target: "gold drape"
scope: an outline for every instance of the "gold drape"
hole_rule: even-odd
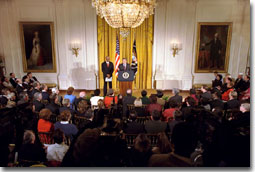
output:
[[[99,17],[97,19],[98,42],[99,74],[99,86],[101,90],[104,84],[102,71],[101,66],[102,62],[104,62],[106,56],[110,56],[110,61],[113,62],[115,68],[115,65],[116,37],[118,36],[119,41],[120,45],[120,63],[122,63],[122,58],[126,57],[128,62],[131,66],[132,58],[132,53],[134,40],[136,40],[137,59],[138,65],[138,69],[135,82],[133,82],[133,88],[140,89],[151,89],[152,85],[152,56],[153,34],[153,29],[154,21],[153,16],[151,16],[143,22],[143,24],[136,28],[130,30],[130,33],[127,38],[123,38],[123,37],[119,35],[119,29],[115,29],[109,26],[105,20]],[[119,88],[117,79],[114,72],[113,81],[113,89]]]

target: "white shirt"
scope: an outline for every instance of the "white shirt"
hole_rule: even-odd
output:
[[[103,100],[105,98],[103,97],[98,96],[94,96],[92,97],[91,97],[90,101],[92,106],[97,106],[98,104],[98,100],[101,100],[99,99]]]
[[[69,148],[70,147],[63,143],[61,144],[54,143],[56,144],[52,144],[47,147],[47,160],[50,161],[57,161],[62,162],[63,159],[65,155]]]

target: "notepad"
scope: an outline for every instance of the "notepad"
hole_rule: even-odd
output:
[[[105,82],[112,82],[112,77],[108,78],[107,76],[105,79]]]

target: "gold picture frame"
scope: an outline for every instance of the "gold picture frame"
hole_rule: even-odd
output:
[[[211,73],[215,71],[217,71],[221,73],[227,73],[228,71],[229,61],[230,47],[232,31],[232,22],[198,22],[197,29],[196,55],[195,58],[195,73]]]
[[[54,27],[53,22],[25,22],[21,21],[20,23],[19,21],[20,32],[20,36],[22,52],[23,70],[24,72],[45,73],[56,73],[56,59],[55,55],[54,32]]]

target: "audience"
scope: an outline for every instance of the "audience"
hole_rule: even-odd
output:
[[[179,89],[175,88],[173,88],[172,92],[174,96],[170,97],[171,98],[167,101],[170,102],[172,100],[173,100],[179,104],[182,104],[182,96],[179,95]]]
[[[10,87],[5,87],[1,83],[0,98],[1,107],[0,124],[0,135],[2,140],[0,162],[4,166],[17,166],[13,163],[15,151],[18,152],[18,165],[25,166],[42,163],[47,166],[98,166],[144,167],[149,166],[159,167],[164,166],[178,167],[195,166],[213,167],[236,166],[245,167],[250,166],[250,76],[239,73],[237,81],[228,74],[224,77],[224,85],[221,85],[221,75],[216,73],[212,88],[201,86],[201,95],[197,89],[190,89],[190,96],[186,97],[183,102],[178,89],[173,89],[174,95],[165,104],[163,98],[163,92],[159,90],[150,96],[150,103],[146,97],[147,93],[144,89],[141,93],[142,97],[136,99],[132,94],[132,89],[127,89],[127,95],[123,98],[121,94],[115,97],[111,88],[105,99],[99,96],[101,91],[96,89],[90,100],[86,100],[86,92],[80,92],[78,99],[73,94],[74,89],[70,87],[70,94],[63,100],[57,88],[51,89],[52,95],[48,95],[46,85],[42,84],[29,73],[21,79],[15,77],[15,73],[10,73],[10,80],[4,78],[3,82],[9,83]],[[14,151],[8,150],[8,143],[16,145]],[[43,100],[49,100],[49,104],[44,106]],[[139,109],[146,109],[146,113],[140,113]],[[148,110],[151,119],[145,116]],[[131,142],[127,139],[136,138]],[[128,110],[128,105],[135,105],[135,107],[131,106]],[[41,135],[47,135],[46,140]],[[71,110],[70,98],[73,106]],[[164,110],[161,116],[162,107]],[[92,129],[97,127],[101,129]],[[22,145],[23,136],[24,140]]]
[[[129,134],[135,134],[144,133],[144,129],[143,125],[137,122],[136,123],[137,116],[136,111],[131,111],[129,115],[129,119],[125,127],[124,128],[123,127],[124,133]]]
[[[142,104],[146,104],[144,105],[150,104],[150,101],[148,97],[147,96],[147,91],[146,90],[142,90],[141,93],[142,98],[141,96]]]
[[[192,162],[190,158],[191,153],[194,151],[196,145],[196,141],[194,137],[193,136],[193,131],[191,127],[186,123],[180,123],[175,126],[175,127],[172,134],[171,139],[172,148],[173,152],[166,154],[156,154],[152,155],[149,161],[149,166],[156,167],[188,167],[192,166]]]
[[[65,139],[65,134],[60,129],[56,129],[53,134],[53,137],[55,144],[48,145],[47,148],[47,158],[48,162],[51,162],[51,166],[60,166],[60,164],[62,161],[65,155],[69,148],[69,146],[68,146],[64,143]]]
[[[52,112],[48,109],[42,109],[39,114],[38,126],[37,127],[38,132],[53,132],[54,130],[54,125],[50,120],[50,116],[51,118]]]
[[[152,115],[152,113],[155,109],[156,110],[161,113],[162,111],[162,106],[161,105],[157,103],[157,97],[155,95],[151,95],[153,96],[150,96],[150,100],[151,102],[147,107],[147,111],[149,115]]]
[[[127,105],[131,105],[135,103],[134,102],[136,99],[136,97],[132,96],[132,91],[131,89],[127,89],[126,94],[126,95],[123,99],[123,113],[124,117],[128,117],[128,110]]]
[[[157,147],[154,147],[152,150],[153,153],[156,154],[163,154],[170,153],[171,151],[171,147],[170,142],[167,136],[164,132],[160,132],[158,135],[158,140]]]
[[[34,132],[30,130],[28,130],[24,132],[23,141],[23,143],[18,153],[18,159],[22,164],[22,161],[37,161],[42,162],[46,161],[46,155],[45,151],[41,145],[36,142],[36,138]],[[31,165],[33,164],[28,164]]]
[[[73,124],[69,123],[70,119],[71,119],[71,115],[70,111],[66,110],[62,112],[61,111],[60,117],[60,121],[56,122],[54,125],[55,130],[57,129],[61,129],[61,131],[63,131],[66,137],[71,139],[72,140],[74,136],[78,133],[78,131],[77,127]]]
[[[76,97],[77,96],[73,95],[74,89],[73,87],[70,87],[67,89],[67,93],[64,97],[64,99],[69,99],[70,107],[70,109],[75,109],[74,106],[74,104]]]
[[[157,133],[161,132],[165,132],[167,128],[167,123],[161,121],[160,118],[160,112],[156,110],[154,110],[151,115],[151,120],[146,122],[145,125],[145,129],[146,133],[154,134]]]
[[[116,96],[114,96],[114,92],[113,89],[109,89],[107,92],[107,93],[104,99],[104,104],[106,109],[109,109],[114,105],[118,103],[118,97]]]
[[[42,94],[40,92],[36,92],[34,95],[33,106],[33,111],[38,112],[44,108],[44,104],[41,103],[42,98]]]
[[[101,90],[97,89],[94,91],[94,95],[90,98],[91,105],[93,110],[99,108],[97,107],[98,101],[99,99],[104,100],[104,99],[105,98],[100,96],[100,91]]]

